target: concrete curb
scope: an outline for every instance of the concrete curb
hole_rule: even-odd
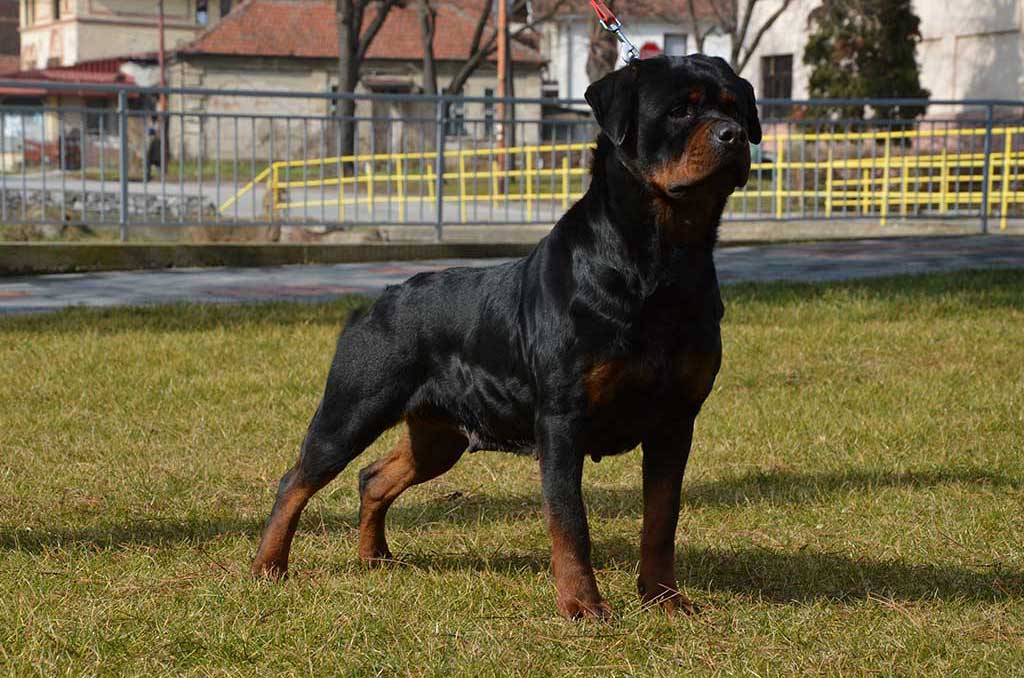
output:
[[[533,229],[524,236],[521,228],[514,231],[525,239],[516,241],[488,242],[467,239],[482,237],[479,230],[450,227],[452,240],[440,243],[423,241],[331,243],[186,243],[54,242],[0,243],[0,277],[36,274],[201,267],[265,267],[295,264],[321,264],[468,258],[511,258],[527,255],[549,229]],[[719,247],[729,247],[853,240],[929,237],[964,237],[978,234],[975,224],[956,225],[927,222],[880,227],[874,224],[834,220],[830,222],[776,222],[724,223],[720,231]],[[1024,237],[1024,226],[1016,224],[1001,236]],[[502,237],[495,232],[490,237]]]
[[[247,244],[166,244],[0,243],[0,276],[28,275],[54,273],[157,269],[184,267],[259,267],[295,264],[321,264],[466,258],[496,258],[524,256],[533,249],[534,243],[387,243],[334,245],[286,244],[259,245]]]

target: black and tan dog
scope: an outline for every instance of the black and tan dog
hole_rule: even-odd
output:
[[[340,337],[321,403],[310,424],[297,463],[284,476],[252,568],[255,574],[284,575],[297,522],[306,502],[387,429],[404,420],[408,430],[391,452],[360,472],[359,557],[369,561],[391,558],[385,536],[385,513],[402,491],[447,472],[466,451],[495,450],[535,454],[539,461],[559,612],[569,617],[605,616],[609,610],[595,582],[581,481],[584,458],[615,455],[642,445],[644,502],[638,589],[643,601],[659,601],[669,610],[692,607],[676,588],[674,545],[681,486],[695,419],[713,384],[721,361],[720,321],[723,311],[712,254],[721,213],[731,191],[747,182],[750,166],[749,142],[759,143],[761,134],[752,88],[721,59],[693,56],[636,61],[591,85],[585,95],[601,128],[589,189],[527,258],[488,268],[462,268],[414,276],[404,284],[388,289],[362,317],[352,319]]]

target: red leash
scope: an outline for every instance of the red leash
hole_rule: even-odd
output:
[[[604,29],[613,33],[619,41],[626,49],[626,63],[630,62],[640,57],[640,52],[635,46],[626,36],[622,30],[622,25],[610,8],[601,0],[589,0],[591,6],[597,15],[599,22]]]

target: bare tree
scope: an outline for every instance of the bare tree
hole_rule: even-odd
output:
[[[433,95],[437,93],[437,79],[433,43],[436,30],[437,12],[429,0],[418,0],[418,13],[421,31],[421,38],[423,53],[423,89],[425,94]]]
[[[336,13],[339,51],[338,56],[338,93],[353,93],[358,83],[360,69],[370,46],[384,24],[391,9],[403,5],[403,0],[336,0]],[[339,132],[342,154],[352,154],[354,149],[353,125],[352,120],[355,110],[355,101],[349,98],[337,100],[336,111],[340,121]],[[375,13],[365,28],[363,26],[367,11],[373,6]]]
[[[705,43],[707,37],[720,28],[714,22],[710,22],[702,27],[700,17],[697,11],[695,0],[687,0],[687,8],[691,26],[692,33],[695,43],[696,52],[701,53],[705,53]]]
[[[792,3],[792,0],[776,0],[777,6],[766,15],[759,16],[757,24],[753,22],[755,11],[761,0],[706,0],[722,31],[731,38],[731,46],[730,63],[737,72],[742,72],[748,63],[764,35],[774,24]],[[688,0],[691,18],[696,25],[697,19],[693,0]]]
[[[452,78],[444,90],[449,93],[460,92],[466,82],[473,74],[497,49],[497,30],[487,31],[490,21],[492,2],[483,2],[470,45],[467,58],[462,67]],[[527,22],[509,33],[510,44],[525,34],[536,30],[540,25],[553,19],[570,0],[553,0],[541,13],[533,15]],[[527,5],[527,0],[513,0],[508,11],[510,16],[523,12]],[[511,73],[507,81],[511,84]]]

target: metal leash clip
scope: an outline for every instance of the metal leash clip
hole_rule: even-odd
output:
[[[613,33],[617,39],[626,49],[626,56],[625,61],[627,64],[639,58],[640,53],[636,46],[632,43],[624,33],[622,29],[622,25],[613,12],[604,4],[603,0],[590,0],[590,4],[597,15],[600,25],[606,30]]]

